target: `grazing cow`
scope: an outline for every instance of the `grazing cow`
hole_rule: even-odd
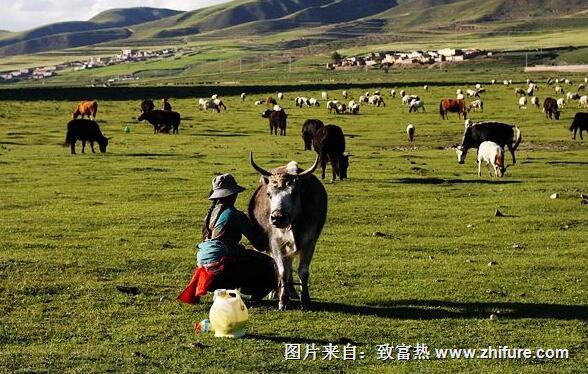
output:
[[[72,114],[72,119],[77,119],[79,115],[83,119],[86,115],[90,120],[95,120],[98,108],[98,103],[94,100],[87,101],[83,101],[79,103],[75,109]]]
[[[583,83],[582,83],[578,85],[578,91],[583,90],[585,90],[586,85]]]
[[[580,99],[580,95],[578,93],[572,92],[568,92],[566,95],[566,96],[568,100],[578,100]]]
[[[478,174],[481,178],[481,166],[483,161],[486,162],[489,174],[492,176],[489,166],[492,165],[495,173],[495,177],[503,177],[505,169],[504,164],[504,149],[499,145],[491,141],[485,141],[480,144],[478,149],[478,153],[477,157],[478,161]]]
[[[333,101],[328,101],[327,104],[328,112],[331,113],[332,113],[333,109],[337,114],[340,114],[339,109],[339,102],[336,100],[331,100]]]
[[[476,90],[467,89],[466,92],[467,96],[470,97],[475,97],[479,96],[479,95]]]
[[[289,306],[290,292],[293,287],[292,264],[294,258],[299,257],[298,274],[301,284],[300,300],[303,309],[309,309],[311,300],[308,287],[309,270],[315,247],[325,222],[327,213],[327,193],[321,182],[312,174],[318,165],[318,157],[310,168],[306,170],[301,170],[296,162],[292,161],[286,166],[267,171],[256,164],[251,153],[250,158],[251,165],[261,176],[260,184],[254,193],[249,203],[249,215],[254,229],[264,244],[260,249],[270,253],[276,263],[278,280],[279,310],[286,310]]]
[[[404,89],[400,91],[399,94],[401,98],[405,96],[405,92],[406,93]]]
[[[297,107],[301,108],[305,105],[310,106],[310,103],[308,98],[304,97],[296,97],[295,99],[295,103]]]
[[[527,97],[524,96],[519,98],[519,102],[518,103],[519,109],[526,109],[527,103]]]
[[[271,97],[268,97],[265,101],[266,105],[268,106],[272,106],[277,105],[277,100],[270,96]]]
[[[493,86],[496,82],[496,80],[494,79],[493,80],[492,78],[491,83]]]
[[[575,141],[577,132],[579,129],[580,139],[583,140],[582,132],[584,131],[588,131],[588,113],[581,112],[577,112],[575,116],[573,121],[570,127],[570,131],[573,131],[573,138]]]
[[[515,88],[515,95],[521,96],[525,96],[526,94],[525,90],[524,90],[521,88]]]
[[[538,97],[534,96],[530,99],[531,105],[535,106],[536,108],[540,108],[540,101]]]
[[[155,109],[155,105],[153,101],[151,100],[143,100],[140,106],[140,111],[143,112],[149,112]]]
[[[302,136],[305,146],[305,150],[312,150],[312,142],[314,137],[316,133],[320,128],[324,127],[324,123],[317,119],[309,119],[304,122],[302,129]]]
[[[278,100],[283,100],[284,96],[285,95],[281,92],[280,92],[277,94]]]
[[[149,112],[144,112],[138,117],[138,121],[146,120],[153,126],[154,130],[154,134],[161,133],[169,133],[171,128],[173,134],[179,133],[179,127],[181,120],[180,114],[173,111],[154,110]]]
[[[544,100],[543,107],[544,113],[545,111],[546,118],[553,119],[554,116],[557,121],[560,117],[560,113],[558,103],[554,98],[549,97]]]
[[[498,122],[478,122],[466,127],[463,135],[462,144],[456,147],[456,151],[459,163],[463,164],[469,148],[478,148],[483,141],[492,141],[502,147],[508,147],[513,159],[513,164],[516,164],[515,152],[522,140],[521,130],[518,127]]]
[[[227,109],[223,101],[222,100],[217,98],[218,99],[214,99],[211,104],[212,104],[211,107],[212,108],[217,110],[218,113],[222,109],[225,111],[227,111]]]
[[[579,101],[579,107],[582,108],[588,108],[588,96],[586,95],[585,95],[581,97]]]
[[[348,92],[345,90],[343,90],[342,93],[342,97],[345,99],[349,98],[348,97]]]
[[[245,101],[246,97],[246,93],[242,93],[240,96],[242,101]]]
[[[560,86],[556,86],[555,89],[556,94],[561,94],[563,95],[565,93],[563,88]]]
[[[374,94],[368,98],[368,104],[377,106],[378,107],[383,106],[385,107],[386,105],[383,99],[380,95]]]
[[[368,103],[369,99],[369,96],[365,95],[361,95],[358,100],[361,103]]]
[[[507,80],[504,80],[503,83],[505,86],[510,86],[511,82]]]
[[[556,104],[557,102],[558,108],[562,109],[560,108],[563,108],[566,104],[566,102],[564,98],[558,98]]]
[[[336,181],[337,175],[341,181],[342,180],[347,178],[347,171],[349,163],[348,156],[344,155],[345,149],[345,138],[342,130],[339,126],[333,125],[327,125],[317,130],[313,139],[313,147],[319,156],[319,159],[322,170],[322,179],[325,179],[325,170],[327,162],[331,163],[332,171],[332,181]]]
[[[351,100],[348,104],[348,112],[353,115],[359,114],[358,113],[360,109],[360,105],[353,100]]]
[[[254,102],[254,105],[257,106],[261,105],[265,103],[265,100],[258,100]]]
[[[268,118],[269,122],[270,134],[278,135],[278,128],[280,131],[280,135],[286,136],[287,116],[284,110],[280,107],[276,105],[273,109],[268,109],[261,114],[262,118]]]
[[[309,106],[320,107],[320,104],[318,100],[314,98],[309,98],[308,102]]]
[[[442,99],[440,102],[440,108],[439,106],[440,114],[442,119],[448,119],[448,112],[454,112],[458,113],[458,117],[461,119],[462,114],[464,119],[467,119],[467,112],[466,107],[465,100]]]
[[[164,111],[171,112],[172,110],[171,104],[168,102],[169,98],[165,97],[162,100],[162,108]]]
[[[478,99],[471,102],[468,108],[468,110],[473,110],[477,111],[478,110],[483,111],[483,103],[482,99]]]
[[[86,142],[90,142],[92,153],[95,153],[94,146],[94,142],[97,142],[101,153],[105,152],[110,138],[106,138],[101,132],[98,124],[94,121],[86,119],[72,119],[67,125],[67,129],[65,141],[65,145],[70,145],[71,154],[76,154],[75,147],[77,140],[82,140],[82,153],[85,153],[85,148]]]
[[[412,143],[414,139],[415,131],[415,127],[413,124],[409,124],[406,129],[407,134],[408,138],[408,141]]]
[[[328,94],[327,92],[323,92],[322,91],[321,96],[323,100],[328,100],[329,98]]]
[[[423,88],[426,92],[428,89],[428,85],[424,85]]]
[[[463,92],[462,89],[457,89],[456,91],[456,95],[458,95],[462,94],[463,96]]]
[[[391,97],[394,98],[396,97],[396,92],[395,90],[391,90],[390,93]]]
[[[410,113],[414,112],[416,113],[420,107],[422,110],[422,112],[425,112],[425,108],[424,103],[422,100],[415,100],[417,99],[410,101],[409,112]]]

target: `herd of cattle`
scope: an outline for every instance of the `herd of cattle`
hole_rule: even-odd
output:
[[[310,296],[308,288],[309,270],[315,247],[326,219],[327,209],[327,194],[324,186],[313,174],[320,164],[324,180],[327,163],[331,163],[332,179],[346,180],[350,157],[345,152],[345,136],[341,127],[324,123],[317,119],[307,119],[303,124],[301,133],[305,150],[313,150],[318,154],[312,167],[302,170],[296,162],[269,171],[257,164],[250,153],[250,164],[261,176],[260,183],[249,202],[249,216],[253,226],[264,240],[260,249],[271,254],[277,266],[279,309],[288,309],[292,284],[292,257],[299,256],[298,272],[302,287],[300,297],[302,308],[310,307]],[[516,163],[515,152],[522,140],[522,133],[518,126],[493,121],[473,122],[467,118],[470,111],[484,109],[482,96],[486,89],[477,84],[475,90],[466,90],[466,95],[473,100],[467,105],[462,91],[458,89],[456,98],[445,98],[440,101],[439,112],[442,119],[447,119],[450,112],[465,120],[465,128],[462,142],[455,147],[459,164],[464,162],[469,149],[477,148],[478,175],[484,162],[493,169],[495,177],[502,177],[505,171],[504,148],[508,149],[512,156],[512,162]],[[73,118],[67,125],[66,144],[71,146],[71,153],[75,155],[75,144],[77,140],[82,140],[82,153],[88,141],[94,153],[94,142],[98,143],[101,152],[105,152],[109,138],[104,136],[95,120],[98,108],[96,100],[79,103],[73,114]],[[147,121],[153,126],[155,134],[160,133],[178,134],[181,120],[180,114],[173,111],[168,100],[163,98],[163,109],[156,109],[151,99],[141,102],[138,121]],[[348,104],[332,99],[325,91],[321,96],[322,100],[327,100],[328,113],[358,115],[360,105],[387,106],[380,92],[371,93],[367,92],[359,97],[357,103],[352,99]],[[270,97],[255,101],[255,105],[265,104],[270,108],[262,111],[261,116],[269,121],[270,134],[286,135],[287,117],[286,111],[279,103],[284,100],[284,93],[277,93],[277,99]],[[398,93],[410,114],[425,109],[424,101],[417,95],[411,95],[404,90]],[[206,110],[226,111],[227,107],[216,94],[209,99],[199,99],[199,109]],[[547,117],[558,119],[561,106],[556,98],[545,98],[543,109]],[[588,113],[576,113],[570,129],[576,138],[576,131],[588,131]],[[298,108],[309,107],[321,107],[318,99],[296,96],[295,103]],[[525,98],[530,94],[533,105],[537,105],[539,99],[534,95],[539,88],[534,82],[529,82],[529,89],[515,92]],[[415,139],[416,125],[409,124],[406,129],[409,143]],[[340,93],[345,100],[350,96],[346,90]],[[396,98],[396,90],[390,90],[390,97]],[[245,101],[247,95],[243,93],[240,100]]]
[[[472,123],[467,117],[470,111],[484,111],[484,105],[482,97],[487,90],[478,83],[475,89],[457,90],[455,98],[443,98],[439,104],[439,112],[442,119],[447,119],[449,113],[455,113],[465,120],[466,127],[461,145],[455,147],[459,162],[462,163],[469,148],[478,148],[478,163],[485,161],[492,165],[496,171],[495,176],[503,176],[504,166],[501,161],[505,146],[510,152],[515,163],[514,153],[522,139],[520,128],[511,125],[492,121]],[[318,155],[324,179],[326,163],[331,163],[333,180],[346,178],[349,159],[345,152],[345,137],[341,128],[335,125],[326,125],[318,119],[309,119],[301,126],[305,149],[314,148]],[[98,103],[92,100],[82,102],[77,106],[67,127],[66,144],[71,146],[71,153],[75,155],[75,144],[77,140],[82,140],[82,152],[84,152],[86,142],[90,142],[93,153],[95,141],[99,144],[100,151],[104,152],[108,144],[108,138],[103,136],[95,120],[98,109]],[[141,103],[138,121],[147,121],[153,126],[154,134],[161,133],[178,134],[181,121],[180,113],[172,111],[168,98],[163,98],[162,109],[156,109],[152,100],[145,100]],[[328,92],[322,92],[321,99],[327,101],[326,107],[329,113],[358,115],[361,105],[387,106],[380,91],[361,93],[357,101],[351,100],[347,104],[336,99],[330,99]],[[254,101],[254,105],[267,104],[270,108],[260,114],[269,121],[270,134],[286,136],[288,114],[279,103],[286,96],[280,92],[275,96]],[[527,89],[515,88],[515,94],[519,96],[519,108],[526,108],[528,96],[532,105],[539,107],[539,99],[536,95],[540,85],[531,81],[527,81]],[[543,102],[543,108],[546,118],[559,120],[561,107],[567,104],[564,98],[547,97]],[[404,90],[400,90],[399,95],[404,106],[408,107],[408,113],[426,110],[424,102],[418,95],[409,94]],[[213,94],[210,98],[198,100],[200,110],[214,109],[218,112],[228,110],[222,99]],[[578,112],[570,127],[575,140],[578,130],[583,141],[582,131],[588,131],[588,113]],[[320,107],[320,101],[312,97],[297,96],[294,100],[296,107]],[[566,96],[567,100],[578,100],[579,107],[588,107],[588,97],[569,91]],[[409,124],[406,130],[409,142],[414,140],[416,129],[414,125]],[[349,98],[348,90],[343,90],[340,95],[345,99]],[[560,81],[549,78],[547,85],[556,84]],[[565,93],[559,84],[555,88],[556,93]],[[396,90],[390,90],[389,95],[394,99],[397,95]],[[239,96],[243,102],[247,99],[247,93],[243,93]],[[578,90],[585,90],[585,84],[579,84]],[[569,80],[562,80],[562,84],[572,84]],[[504,85],[510,85],[513,81],[504,81]],[[471,99],[469,106],[466,102],[466,96]],[[483,146],[484,141],[494,143]],[[429,86],[423,86],[424,91],[428,90]]]

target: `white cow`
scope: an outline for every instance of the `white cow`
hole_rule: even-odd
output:
[[[323,100],[328,100],[329,98],[328,94],[327,92],[323,92],[322,91],[321,96]]]
[[[478,99],[471,102],[469,106],[469,109],[472,110],[479,111],[477,110],[483,111],[483,103],[482,99]]]
[[[581,97],[579,101],[579,107],[584,108],[588,108],[588,96],[586,95],[585,95]]]
[[[242,93],[240,96],[242,101],[245,101],[246,97],[246,93]]]
[[[539,98],[535,96],[533,96],[530,101],[531,103],[532,106],[533,104],[536,108],[540,108]]]
[[[409,124],[406,129],[407,134],[409,142],[413,142],[415,133],[415,127],[413,124]]]
[[[485,141],[480,144],[478,151],[478,174],[481,178],[481,166],[483,161],[485,161],[487,165],[490,176],[492,176],[489,166],[492,165],[495,173],[495,177],[503,177],[505,171],[504,162],[504,149],[499,145],[493,142],[489,141]]]
[[[563,108],[566,104],[566,102],[564,98],[561,98],[557,99],[557,102],[558,108]]]
[[[526,109],[527,103],[527,97],[525,96],[519,98],[519,102],[518,103],[519,109]]]
[[[280,91],[277,95],[277,96],[279,100],[283,100],[284,96],[285,95],[281,92]]]

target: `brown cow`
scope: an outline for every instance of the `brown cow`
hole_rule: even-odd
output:
[[[87,101],[83,101],[79,103],[75,110],[72,114],[72,119],[77,119],[81,115],[82,120],[86,115],[90,120],[95,120],[97,112],[98,106],[97,102],[94,100]]]
[[[466,107],[465,100],[461,99],[453,100],[455,99],[442,99],[440,103],[440,107],[439,108],[442,119],[448,119],[447,112],[457,112],[460,119],[462,114],[464,119],[467,119],[467,111]]]

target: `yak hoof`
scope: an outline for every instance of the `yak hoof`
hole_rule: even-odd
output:
[[[290,308],[287,301],[280,301],[278,307],[280,311],[284,311]]]

